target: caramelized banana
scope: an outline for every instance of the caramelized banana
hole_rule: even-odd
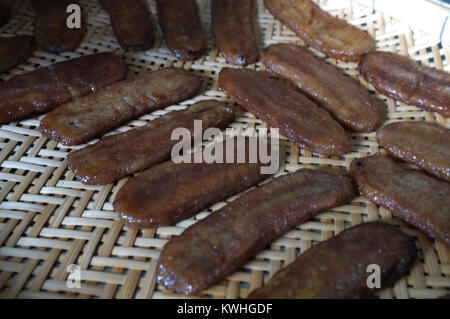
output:
[[[382,222],[370,222],[351,228],[328,240],[320,243],[309,249],[292,263],[278,272],[261,288],[257,289],[250,293],[249,298],[260,299],[341,299],[367,298],[372,294],[392,285],[399,279],[407,274],[417,257],[416,248],[413,239],[389,224]],[[369,288],[367,282],[369,265],[379,265],[381,271],[380,288]]]
[[[147,71],[133,78],[112,85],[96,93],[60,107],[47,115],[41,122],[40,130],[43,135],[67,145],[78,145],[84,143],[144,114],[187,99],[197,93],[202,83],[201,79],[183,69],[175,68],[167,68],[151,72]]]
[[[159,283],[168,289],[182,294],[195,295],[223,279],[244,264],[247,260],[286,232],[315,215],[326,210],[349,202],[355,195],[351,180],[346,177],[320,171],[304,169],[275,179],[243,195],[223,208],[211,214],[185,230],[181,235],[172,239],[164,246],[159,259],[157,276]]]

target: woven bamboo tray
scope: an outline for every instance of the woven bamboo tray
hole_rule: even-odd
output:
[[[113,210],[112,200],[127,179],[102,187],[85,186],[75,180],[74,175],[67,167],[65,159],[74,148],[66,147],[42,137],[38,131],[39,118],[0,126],[0,298],[170,298],[181,297],[165,291],[155,283],[155,267],[160,250],[170,237],[180,234],[183,230],[211,212],[224,206],[226,202],[217,203],[208,210],[175,226],[137,231],[122,226]],[[345,229],[365,221],[382,220],[400,226],[402,230],[415,238],[420,258],[407,277],[400,280],[395,286],[380,293],[380,298],[434,298],[450,292],[450,250],[393,217],[390,211],[378,207],[362,197],[357,197],[352,203],[321,214],[290,231],[228,278],[205,292],[202,297],[225,298],[245,298],[250,291],[262,285],[264,281],[315,243],[328,239]],[[211,32],[209,0],[199,0],[201,14],[208,37],[209,48],[207,56],[194,62],[183,63],[176,60],[167,49],[159,32],[156,48],[143,53],[125,52],[119,47],[109,25],[109,17],[96,0],[83,0],[82,4],[88,13],[89,27],[83,43],[76,52],[57,55],[37,51],[28,62],[0,76],[3,80],[69,58],[100,51],[111,51],[122,56],[129,66],[132,74],[172,66],[184,68],[206,79],[203,94],[193,99],[144,116],[116,130],[116,132],[144,125],[149,121],[172,110],[181,109],[201,99],[214,98],[234,103],[219,90],[217,80],[218,73],[226,64],[215,49]],[[342,1],[319,1],[322,8],[366,30],[375,37],[379,48],[401,53],[432,67],[449,71],[450,47],[442,47],[438,35],[429,35],[355,2]],[[354,158],[367,156],[381,151],[373,134],[353,134],[352,152],[345,156],[334,157],[320,156],[300,149],[282,137],[280,142],[283,159],[279,173],[306,168],[319,168],[345,172]],[[259,39],[261,48],[275,42],[303,42],[265,10],[262,1],[258,1]],[[380,95],[385,100],[388,111],[388,121],[410,120],[436,122],[449,127],[450,121],[435,113],[426,112]],[[24,1],[14,17],[0,32],[4,35],[33,33],[33,13],[29,1]],[[265,127],[264,123],[241,110],[231,127],[244,133],[246,129]],[[67,267],[76,263],[81,269],[81,289],[71,289],[66,285]],[[328,60],[359,80],[356,63],[347,63]],[[264,71],[264,66],[260,63],[249,67]],[[154,1],[150,1],[152,14],[156,14]]]

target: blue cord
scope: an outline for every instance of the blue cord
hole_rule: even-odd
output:
[[[440,41],[442,44],[442,39],[446,26],[450,13],[450,11],[448,11],[447,15],[443,24],[440,34]]]

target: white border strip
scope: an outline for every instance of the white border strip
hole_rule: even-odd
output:
[[[377,11],[382,12],[392,17],[424,32],[441,39],[443,45],[450,45],[450,23],[447,23],[450,11],[445,5],[440,5],[434,1],[418,0],[353,0],[353,2],[361,4],[373,8]]]

